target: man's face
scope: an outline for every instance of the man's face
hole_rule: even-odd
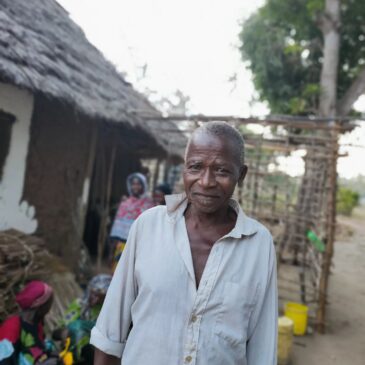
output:
[[[183,176],[185,190],[189,201],[195,208],[198,212],[207,213],[214,213],[227,206],[228,201],[232,195],[236,185],[239,180],[243,180],[247,171],[247,167],[239,163],[239,156],[235,155],[235,150],[226,138],[217,137],[208,133],[199,133],[193,137],[193,139],[187,151]]]

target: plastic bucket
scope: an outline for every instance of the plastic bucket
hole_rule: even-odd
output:
[[[294,322],[290,318],[283,316],[284,317],[279,317],[278,322],[278,352],[277,350],[278,365],[287,365],[290,361],[293,339],[293,332]]]
[[[294,324],[294,335],[299,335],[297,336],[304,335],[306,332],[307,327],[308,311],[308,307],[305,305],[299,303],[291,302],[287,302],[285,305],[285,316],[293,320]]]

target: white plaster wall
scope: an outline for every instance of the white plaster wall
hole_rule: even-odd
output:
[[[5,162],[2,178],[0,182],[0,230],[12,228],[28,233],[34,233],[37,227],[37,220],[34,218],[35,214],[35,209],[26,202],[21,200],[23,191],[30,132],[31,119],[34,105],[34,98],[31,93],[17,88],[11,85],[0,83],[0,109],[15,116],[16,120],[12,127],[11,138],[8,155]]]

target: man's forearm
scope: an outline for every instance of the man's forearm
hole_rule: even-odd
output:
[[[95,348],[94,357],[94,365],[120,365],[121,363],[121,359],[112,355],[107,354],[97,348]]]

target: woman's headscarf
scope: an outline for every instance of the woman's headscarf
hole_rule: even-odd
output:
[[[132,182],[135,178],[139,180],[143,188],[143,192],[140,197],[141,198],[145,197],[148,191],[148,185],[146,177],[142,174],[140,173],[133,173],[127,176],[127,190],[130,197],[132,194],[131,188]]]
[[[53,293],[53,288],[44,282],[40,281],[31,281],[25,286],[23,290],[16,295],[16,301],[22,310],[33,309],[37,308],[44,304],[49,300]]]
[[[109,287],[110,283],[112,279],[112,276],[108,274],[100,274],[93,277],[88,284],[87,289],[87,294],[89,295],[91,291],[96,291],[105,295]]]
[[[102,295],[106,295],[108,289],[112,279],[112,276],[108,274],[100,274],[93,277],[89,282],[84,296],[82,300],[82,304],[81,311],[80,315],[82,319],[86,319],[90,320],[92,316],[92,309],[89,302],[90,296],[93,291],[95,291]]]
[[[83,306],[88,306],[88,302],[89,300],[90,294],[92,291],[96,291],[102,294],[106,294],[107,291],[109,286],[112,279],[112,276],[108,274],[100,274],[95,276],[89,281],[89,282],[86,289],[85,294],[82,301],[83,301]]]

